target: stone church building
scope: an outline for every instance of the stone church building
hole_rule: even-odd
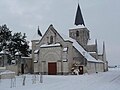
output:
[[[51,75],[62,74],[72,74],[74,70],[79,70],[79,74],[88,73],[90,73],[103,72],[108,70],[108,63],[106,60],[105,44],[103,41],[103,50],[102,54],[100,54],[98,53],[98,49],[97,40],[93,41],[95,42],[91,44],[90,41],[90,35],[89,31],[86,27],[82,16],[79,4],[78,3],[77,11],[75,19],[75,28],[69,29],[69,36],[67,36],[58,32],[60,30],[56,30],[53,25],[50,25],[45,33],[41,38],[40,40],[32,40],[32,58],[34,62],[34,73],[39,73]],[[39,27],[38,30],[39,32]]]

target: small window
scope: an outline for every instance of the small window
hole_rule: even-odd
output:
[[[53,36],[50,36],[50,44],[54,43],[53,42]]]
[[[79,37],[79,31],[76,31],[76,37]]]

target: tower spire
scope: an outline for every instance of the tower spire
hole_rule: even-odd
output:
[[[38,28],[37,32],[38,30],[38,35],[42,37],[42,34],[39,29],[39,25]]]
[[[103,61],[106,61],[106,53],[105,46],[105,42],[103,42]]]
[[[76,15],[75,19],[75,23],[73,24],[78,25],[84,25],[85,26],[84,22],[81,11],[79,4],[79,0],[78,1],[78,5]]]
[[[105,48],[105,42],[103,40],[103,54],[105,54],[106,53]]]

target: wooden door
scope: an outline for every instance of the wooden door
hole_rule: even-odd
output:
[[[80,75],[84,73],[83,66],[79,66],[79,70],[80,72],[79,73]]]
[[[24,74],[24,64],[21,64],[21,73]]]
[[[56,75],[57,73],[57,66],[56,62],[49,62],[48,65],[48,75]]]

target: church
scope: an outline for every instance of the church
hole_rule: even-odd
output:
[[[46,31],[42,37],[42,35],[38,27],[38,33],[41,37],[41,39],[39,40],[32,40],[32,57],[34,64],[34,73],[40,73],[48,75],[62,75],[75,74],[74,70],[79,71],[78,74],[79,74],[89,73],[87,74],[93,73],[104,72],[108,70],[108,63],[106,59],[105,43],[103,41],[103,48],[102,53],[99,54],[98,49],[97,40],[93,41],[95,42],[91,44],[90,41],[90,35],[89,31],[86,27],[82,15],[79,3],[78,5],[75,20],[75,24],[74,22],[75,27],[70,29],[69,30],[69,35],[67,36],[63,34],[58,32],[60,30],[56,30],[52,24],[50,25]]]

